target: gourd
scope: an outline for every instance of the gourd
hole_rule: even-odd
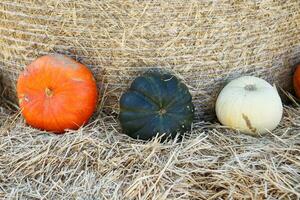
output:
[[[98,93],[96,83],[94,77],[87,67],[79,63],[68,57],[58,54],[53,54],[40,57],[27,66],[23,73],[19,77],[17,84],[17,91],[20,108],[25,119],[28,124],[36,128],[57,133],[61,133],[68,129],[77,129],[86,123],[93,113],[96,107]]]
[[[282,118],[283,108],[281,100],[276,88],[272,86],[264,80],[253,76],[243,76],[232,81],[225,86],[218,96],[216,103],[216,114],[220,122],[224,125],[241,131],[242,132],[254,135],[263,134],[276,128]]]
[[[192,102],[192,97],[186,85],[180,81],[173,75],[169,73],[156,70],[156,71],[147,72],[144,74],[136,78],[132,83],[128,91],[121,96],[120,103],[120,112],[119,117],[122,129],[125,133],[134,138],[148,140],[156,136],[160,136],[164,139],[169,138],[174,138],[177,133],[181,135],[191,129],[191,125],[194,117],[194,106]]]
[[[293,83],[295,92],[297,97],[300,98],[300,64],[298,64],[294,73],[293,78]]]

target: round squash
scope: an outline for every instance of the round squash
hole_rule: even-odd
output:
[[[132,83],[128,91],[121,96],[120,103],[120,113],[119,117],[122,128],[125,133],[133,138],[147,140],[157,135],[162,137],[163,139],[175,137],[177,133],[181,134],[190,130],[194,115],[194,106],[192,102],[192,97],[186,85],[181,82],[173,75],[157,71],[148,72],[141,76],[136,78]]]
[[[293,79],[293,83],[295,92],[297,97],[300,98],[300,64],[298,64],[296,68],[296,71],[294,72]]]
[[[219,95],[216,102],[216,114],[220,122],[224,125],[241,131],[242,132],[254,135],[263,134],[276,128],[282,118],[283,108],[280,97],[275,87],[274,87],[264,80],[253,76],[244,76],[234,80],[225,86]]]
[[[68,129],[77,129],[81,126],[86,123],[93,113],[96,107],[97,99],[97,88],[95,80],[92,74],[87,67],[65,56],[58,54],[48,55],[39,58],[26,67],[24,71],[19,77],[17,85],[17,90],[20,108],[25,119],[28,124],[36,128],[57,133],[61,133]]]

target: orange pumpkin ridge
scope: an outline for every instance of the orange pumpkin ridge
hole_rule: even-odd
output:
[[[62,55],[55,54],[53,55],[47,55],[39,58],[26,67],[25,71],[19,76],[17,87],[20,108],[25,119],[28,124],[34,127],[41,129],[58,133],[62,133],[67,129],[77,129],[86,123],[93,113],[96,107],[98,94],[95,80],[92,74],[88,68],[82,64],[77,62],[72,59]]]

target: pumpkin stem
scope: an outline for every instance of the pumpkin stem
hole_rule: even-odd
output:
[[[51,89],[47,88],[46,87],[45,92],[46,96],[48,97],[52,97],[53,95],[53,91]]]
[[[247,85],[245,87],[244,86],[245,90],[251,91],[255,91],[257,89],[255,85],[251,84]]]
[[[162,109],[159,110],[159,115],[162,115],[166,113],[166,110],[162,108]]]

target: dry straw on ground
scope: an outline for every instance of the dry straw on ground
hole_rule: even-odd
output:
[[[0,198],[11,199],[268,199],[300,199],[300,108],[295,101],[293,106],[285,107],[284,119],[276,130],[264,137],[256,138],[229,130],[216,123],[203,122],[213,118],[213,106],[217,93],[227,80],[245,74],[253,74],[267,79],[285,89],[289,88],[291,81],[290,77],[294,65],[300,61],[300,2],[296,0],[277,1],[269,0],[252,1],[206,0],[200,1],[158,0],[148,1],[126,0],[90,0],[86,1],[56,0],[39,1],[35,0],[0,0],[0,70],[3,86],[0,113]],[[15,104],[15,82],[18,75],[25,66],[38,56],[54,52],[58,52],[69,55],[87,65],[94,73],[103,94],[99,108],[89,125],[77,131],[71,131],[64,135],[56,135],[36,130],[26,126],[22,118],[11,109]],[[147,143],[133,140],[122,134],[115,116],[106,113],[117,112],[117,100],[133,78],[153,66],[159,66],[172,71],[186,83],[192,92],[197,111],[197,117],[192,132],[187,134],[181,143],[172,141],[162,144],[155,140]]]
[[[173,141],[164,144],[154,141],[146,143],[134,140],[120,133],[119,127],[114,118],[107,116],[96,116],[92,123],[78,131],[72,131],[64,135],[59,136],[35,130],[25,125],[20,116],[13,120],[8,120],[7,116],[0,115],[0,122],[5,123],[0,129],[0,196],[9,199],[289,199],[293,200],[300,197],[300,107],[285,107],[284,118],[278,129],[264,137],[258,138],[237,133],[226,129],[217,124],[201,123],[196,123],[192,132],[186,135],[182,142],[177,143]]]

